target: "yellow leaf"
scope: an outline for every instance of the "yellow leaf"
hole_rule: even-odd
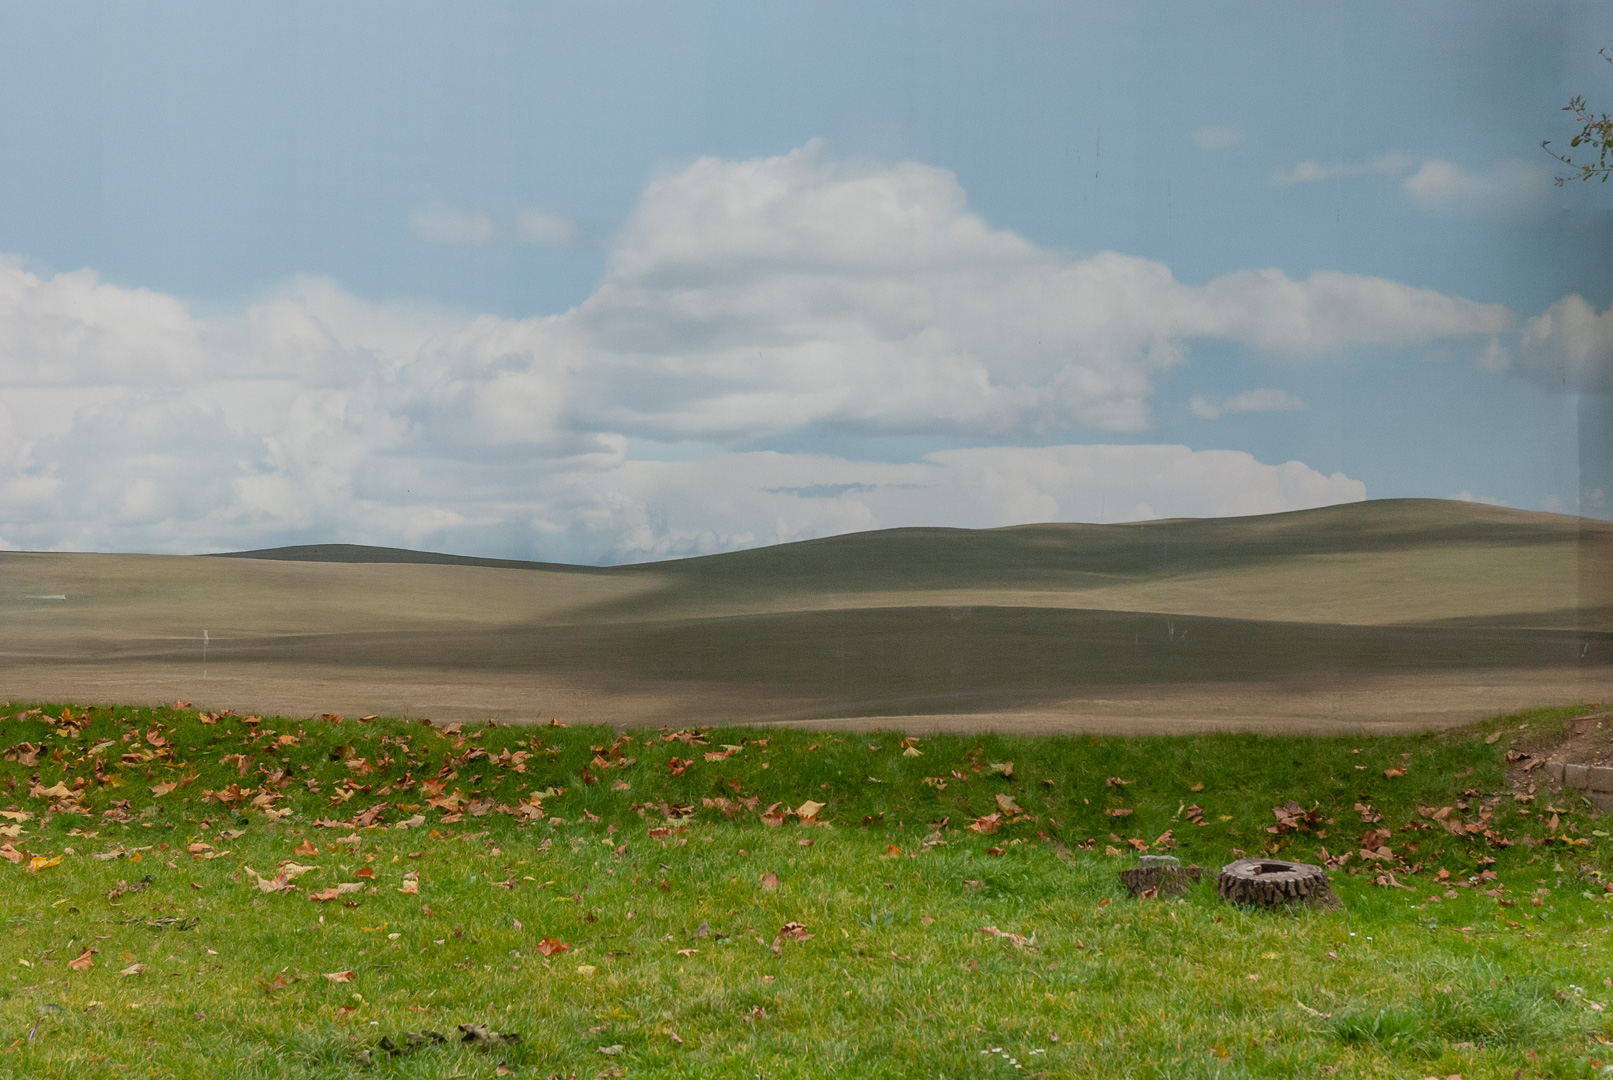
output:
[[[48,858],[36,855],[31,858],[29,863],[28,870],[36,872],[42,869],[55,866],[61,863],[63,856],[58,855],[53,858]]]

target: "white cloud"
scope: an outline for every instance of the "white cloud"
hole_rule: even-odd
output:
[[[1225,415],[1239,413],[1299,410],[1307,407],[1305,402],[1281,389],[1271,388],[1260,388],[1241,392],[1230,397],[1216,398],[1195,394],[1190,401],[1190,410],[1201,418],[1213,420]]]
[[[1448,161],[1428,159],[1400,183],[1401,190],[1415,204],[1427,210],[1501,212],[1539,207],[1549,203],[1553,187],[1553,173],[1544,166],[1518,159],[1502,159],[1481,170],[1469,170]]]
[[[1275,187],[1368,175],[1399,177],[1409,173],[1417,166],[1417,159],[1402,153],[1392,152],[1378,155],[1364,162],[1326,164],[1310,160],[1302,161],[1287,169],[1279,168],[1273,171],[1271,181]]]
[[[1245,132],[1237,128],[1221,126],[1200,127],[1195,133],[1194,138],[1195,145],[1202,149],[1213,150],[1225,149],[1242,144],[1246,137]]]
[[[1613,387],[1613,306],[1598,314],[1593,306],[1576,293],[1556,302],[1542,314],[1526,321],[1521,338],[1516,371],[1545,388],[1570,392],[1607,390]]]
[[[1497,336],[1492,335],[1484,348],[1475,359],[1475,366],[1480,370],[1493,373],[1505,372],[1511,365],[1510,353]]]
[[[1193,451],[1183,446],[1065,446],[972,448],[933,453],[912,464],[869,463],[822,455],[759,453],[729,454],[682,462],[631,461],[589,479],[586,489],[565,482],[569,491],[587,490],[587,500],[553,507],[561,512],[546,520],[551,536],[570,530],[567,541],[580,551],[608,550],[614,561],[693,555],[860,530],[910,525],[990,527],[1056,520],[1123,521],[1166,517],[1267,513],[1364,499],[1364,485],[1339,474],[1327,477],[1295,461],[1272,467],[1238,451]]]
[[[1496,506],[1508,506],[1503,500],[1483,495],[1477,495],[1466,489],[1459,492],[1447,495],[1446,499]]]
[[[441,206],[420,208],[410,216],[410,227],[417,237],[428,242],[460,246],[482,246],[492,242],[496,231],[493,219],[485,213],[465,211]]]
[[[587,239],[580,226],[564,215],[540,210],[525,210],[518,215],[516,221],[516,235],[522,242],[566,246],[580,246]]]
[[[1508,310],[1376,278],[1320,271],[1298,282],[1275,270],[1242,270],[1197,286],[1178,283],[1164,264],[1111,252],[1079,258],[1042,249],[971,214],[953,174],[913,162],[890,165],[836,161],[815,143],[783,156],[742,162],[703,159],[650,185],[611,250],[605,279],[584,303],[563,314],[517,320],[360,299],[321,279],[294,279],[235,313],[200,318],[174,297],[103,284],[87,271],[41,279],[10,259],[0,267],[0,544],[172,551],[337,539],[591,559],[688,551],[879,525],[1250,512],[1362,497],[1356,481],[1179,447],[1081,447],[949,451],[903,466],[791,455],[727,455],[678,465],[631,459],[634,438],[703,446],[796,432],[916,433],[962,445],[1001,436],[1066,443],[1074,431],[1142,431],[1157,382],[1200,340],[1226,340],[1279,358],[1304,359],[1365,345],[1403,346],[1499,334],[1512,325]],[[432,225],[439,239],[495,236],[491,218],[453,213]]]
[[[1502,159],[1475,170],[1438,158],[1420,158],[1393,151],[1356,163],[1324,163],[1308,160],[1272,171],[1271,182],[1275,187],[1352,177],[1376,175],[1392,180],[1411,203],[1426,210],[1498,213],[1536,209],[1549,203],[1553,184],[1551,171],[1539,163],[1513,158]]]

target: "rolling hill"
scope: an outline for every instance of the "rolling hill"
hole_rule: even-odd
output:
[[[898,528],[689,559],[616,567],[582,567],[328,544],[204,556],[0,553],[0,665],[8,697],[185,698],[248,709],[374,711],[468,717],[573,716],[631,722],[863,720],[962,726],[1179,728],[1184,723],[1237,726],[1456,722],[1490,707],[1606,697],[1613,663],[1613,524],[1441,500],[1385,500],[1268,516],[1108,525],[1051,524],[984,530]]]

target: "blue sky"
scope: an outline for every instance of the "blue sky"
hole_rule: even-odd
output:
[[[864,527],[1248,512],[1365,497],[1471,495],[1519,507],[1608,515],[1604,396],[1613,370],[1613,188],[1551,185],[1554,164],[1537,145],[1572,133],[1561,107],[1576,92],[1613,108],[1613,69],[1595,54],[1613,35],[1602,4],[863,4],[0,4],[0,243],[12,278],[0,290],[0,545],[178,551],[340,540],[593,562],[687,554]]]

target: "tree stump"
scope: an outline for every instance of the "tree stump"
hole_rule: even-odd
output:
[[[1332,890],[1325,870],[1319,866],[1267,858],[1244,858],[1224,866],[1217,880],[1217,892],[1220,899],[1234,903],[1265,908],[1308,906],[1330,910],[1342,909],[1342,904]]]
[[[1198,866],[1182,867],[1177,859],[1171,856],[1145,856],[1140,857],[1138,867],[1120,871],[1119,877],[1131,896],[1140,898],[1171,897],[1182,895],[1206,873],[1206,869]]]

